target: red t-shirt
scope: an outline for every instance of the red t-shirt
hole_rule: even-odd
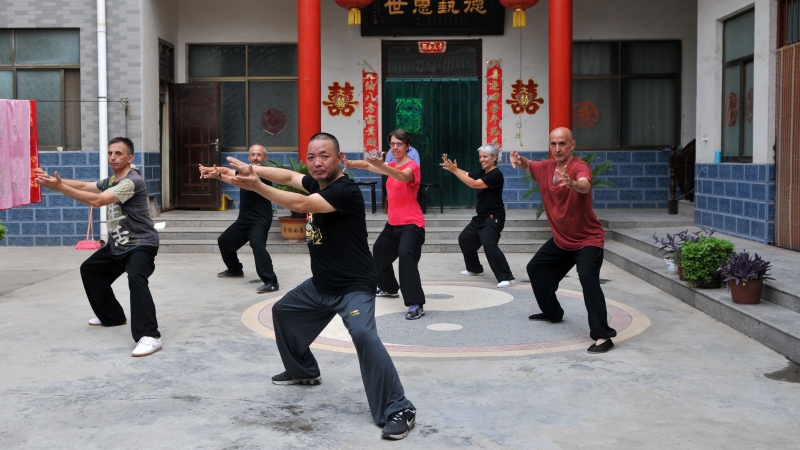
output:
[[[591,191],[585,195],[562,185],[560,181],[558,186],[553,186],[553,180],[557,163],[553,158],[545,161],[530,161],[529,170],[533,178],[539,185],[549,224],[554,237],[554,242],[559,248],[569,251],[578,250],[587,246],[604,247],[604,231],[592,208],[592,198]],[[577,157],[573,157],[566,167],[572,181],[583,177],[592,182],[592,173],[589,165]]]
[[[393,226],[399,226],[413,224],[421,228],[425,228],[425,220],[419,204],[417,200],[417,195],[420,185],[421,178],[419,165],[412,160],[400,167],[396,167],[396,162],[391,162],[387,163],[388,166],[396,168],[401,171],[409,167],[412,170],[413,178],[410,182],[400,182],[389,176],[386,184],[388,204],[388,223]]]

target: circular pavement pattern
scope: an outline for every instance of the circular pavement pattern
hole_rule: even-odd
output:
[[[539,311],[529,285],[500,289],[486,283],[439,283],[422,283],[426,294],[425,316],[415,321],[405,320],[406,308],[401,299],[376,298],[376,321],[379,334],[391,356],[438,357],[510,356],[586,349],[591,343],[582,293],[560,289],[557,293],[565,313],[563,322],[557,324],[528,320],[527,316]],[[650,325],[649,319],[636,309],[607,298],[609,322],[618,334],[614,341],[619,342],[641,333]],[[313,343],[311,348],[333,351],[355,353],[355,348],[341,320],[334,319]],[[249,307],[242,316],[243,323],[255,332],[273,339],[271,306],[282,297],[275,297]]]

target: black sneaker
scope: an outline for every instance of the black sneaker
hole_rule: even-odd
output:
[[[225,271],[218,273],[218,277],[225,278],[242,278],[245,276],[244,275],[243,271],[239,271],[225,270]]]
[[[272,283],[267,283],[258,288],[257,291],[259,293],[263,293],[274,292],[278,290],[279,290],[279,284],[276,282],[270,282]]]
[[[295,379],[290,376],[287,371],[272,377],[272,383],[278,385],[292,385],[296,384],[309,385],[317,385],[321,384],[321,377],[319,376],[313,378]]]
[[[415,420],[416,410],[412,409],[406,409],[393,414],[383,428],[382,435],[383,438],[399,440],[405,438],[415,425]]]
[[[423,316],[425,313],[422,305],[409,305],[408,310],[406,317],[407,320],[414,320],[418,319]]]
[[[376,297],[395,298],[399,298],[399,293],[391,293],[385,292],[381,290],[378,288],[375,295]]]

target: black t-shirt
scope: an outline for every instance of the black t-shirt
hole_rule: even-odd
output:
[[[377,286],[377,274],[367,240],[364,199],[359,186],[347,176],[340,177],[325,189],[321,190],[318,182],[311,176],[305,176],[302,181],[305,189],[311,194],[317,193],[337,210],[330,213],[317,213],[309,214],[306,230],[308,246],[311,259],[312,281],[318,291],[331,295],[341,295],[352,292],[365,292],[374,293]]]
[[[255,192],[245,189],[240,189],[240,207],[237,221],[242,222],[265,222],[270,225],[273,217],[272,208],[272,202],[261,195]],[[272,187],[272,183],[268,180],[261,178],[262,182]]]
[[[502,196],[504,184],[504,177],[501,171],[496,168],[487,173],[483,169],[479,171],[468,173],[469,177],[476,180],[480,179],[486,184],[487,188],[477,190],[477,205],[476,209],[477,217],[481,218],[485,218],[491,215],[500,219],[505,220],[505,210]]]

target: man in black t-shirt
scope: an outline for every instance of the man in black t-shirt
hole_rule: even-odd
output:
[[[257,289],[258,294],[277,291],[279,286],[270,255],[266,249],[266,242],[273,218],[272,209],[272,203],[264,197],[254,192],[243,189],[240,193],[240,208],[237,220],[218,237],[218,245],[223,260],[227,268],[225,271],[218,273],[218,277],[227,278],[243,278],[244,274],[242,265],[237,256],[237,251],[248,241],[254,256],[257,274],[264,284]],[[214,178],[229,183],[231,178],[236,175],[236,170],[228,168],[215,166],[208,167],[199,165],[202,178]],[[267,151],[261,144],[253,144],[249,149],[248,158],[251,165],[261,166],[267,161]],[[268,180],[261,181],[271,186]]]
[[[377,284],[377,274],[367,242],[364,199],[359,186],[340,171],[343,160],[336,137],[326,133],[319,133],[311,138],[307,152],[307,164],[310,176],[283,169],[246,165],[232,158],[227,159],[240,173],[230,181],[234,185],[253,191],[290,210],[308,213],[307,240],[311,262],[312,277],[290,291],[272,307],[273,323],[278,348],[286,371],[271,378],[273,383],[279,385],[305,384],[320,385],[320,370],[309,346],[336,315],[341,317],[351,336],[358,354],[362,378],[374,423],[384,426],[382,434],[384,438],[403,439],[414,426],[416,410],[413,404],[405,398],[404,390],[390,356],[378,336],[375,321],[375,295]],[[309,196],[279,190],[262,183],[259,177],[307,191]]]

